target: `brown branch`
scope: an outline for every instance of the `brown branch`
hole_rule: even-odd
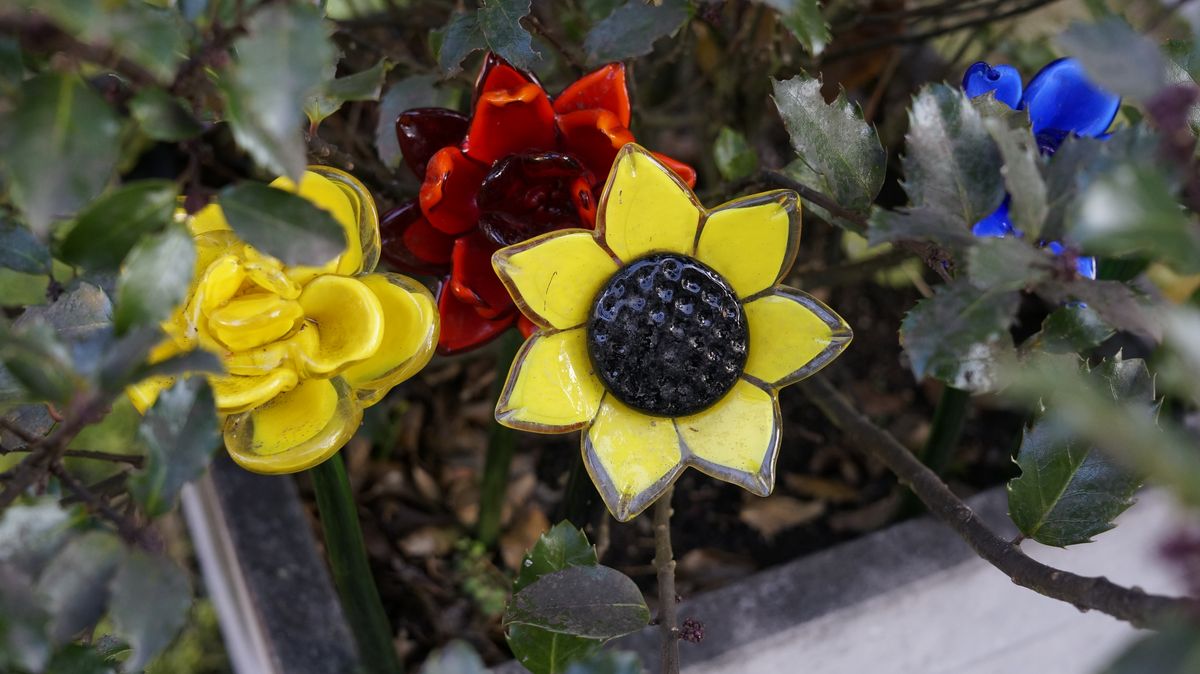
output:
[[[81,449],[67,449],[62,452],[61,456],[65,458],[77,458],[128,464],[135,468],[142,468],[145,459],[140,455],[122,454],[101,451]],[[29,445],[12,449],[0,446],[0,455],[15,453],[28,453],[32,451]]]
[[[653,562],[657,572],[659,609],[658,622],[660,628],[662,645],[662,674],[679,674],[680,667],[679,652],[679,630],[677,626],[677,601],[674,576],[676,563],[673,558],[670,530],[670,521],[672,513],[671,502],[674,488],[671,487],[659,498],[654,507],[653,522],[656,552]]]
[[[970,508],[950,490],[944,482],[889,433],[858,412],[822,375],[807,379],[801,386],[808,399],[865,452],[882,462],[923,502],[933,515],[949,526],[966,541],[979,556],[1010,577],[1013,582],[1045,596],[1069,603],[1082,610],[1097,610],[1141,628],[1159,626],[1172,616],[1197,611],[1200,601],[1149,594],[1140,589],[1120,586],[1103,577],[1088,577],[1053,568],[1027,556],[1018,548],[989,529]]]
[[[79,397],[71,404],[64,421],[50,435],[29,447],[30,453],[13,470],[4,491],[0,493],[0,510],[5,509],[39,480],[46,476],[67,450],[67,446],[85,427],[98,420],[108,407],[108,400],[102,396],[92,394]]]
[[[54,474],[66,488],[72,492],[92,510],[99,513],[116,527],[120,536],[130,544],[146,544],[145,537],[141,528],[135,524],[132,520],[113,509],[105,500],[99,497],[72,476],[58,461],[50,466],[50,472]]]
[[[0,13],[0,33],[19,36],[23,49],[40,54],[66,53],[77,59],[93,63],[113,70],[138,85],[154,85],[159,80],[149,71],[137,63],[124,57],[109,47],[81,42],[44,17],[28,12]]]

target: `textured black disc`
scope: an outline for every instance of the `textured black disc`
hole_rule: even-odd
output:
[[[693,258],[675,254],[651,254],[621,268],[595,298],[588,324],[588,347],[593,366],[609,392],[630,407],[657,416],[681,416],[696,413],[714,404],[734,386],[747,360],[748,335],[746,315],[733,289],[719,274]]]

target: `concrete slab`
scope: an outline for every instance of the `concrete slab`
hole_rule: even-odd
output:
[[[707,640],[700,645],[682,644],[683,667],[688,674],[763,673],[878,674],[1094,674],[1140,632],[1103,614],[1087,613],[1019,587],[976,556],[947,528],[929,519],[909,522],[761,573],[740,583],[683,602],[679,615],[704,621]],[[1166,495],[1148,491],[1119,521],[1119,527],[1098,537],[1094,543],[1061,550],[1026,542],[1023,546],[1032,556],[1057,567],[1089,575],[1106,575],[1114,581],[1164,593],[1181,593],[1182,586],[1156,550],[1182,518]],[[1012,535],[1002,488],[973,498],[972,506],[997,529]],[[657,633],[649,629],[613,643],[613,647],[637,650],[650,671],[657,669]]]

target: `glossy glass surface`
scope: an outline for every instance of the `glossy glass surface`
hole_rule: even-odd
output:
[[[515,358],[497,407],[497,421],[510,427],[548,434],[583,429],[581,444],[585,465],[614,518],[627,521],[645,509],[689,466],[764,496],[771,492],[781,432],[777,390],[815,372],[838,356],[851,341],[851,330],[840,317],[806,293],[775,285],[794,260],[800,232],[799,201],[793,192],[773,192],[739,199],[710,210],[703,207],[678,175],[644,149],[632,144],[623,147],[600,199],[596,231],[570,230],[552,233],[497,251],[492,264],[519,307],[539,327]],[[586,347],[585,312],[618,271],[648,255],[668,254],[697,259],[729,283],[745,315],[750,346],[748,360],[731,389],[698,412],[675,416],[648,413],[626,405],[606,388]]]
[[[355,178],[337,169],[315,166],[306,171],[298,185],[281,177],[271,186],[295,192],[331,214],[344,226],[350,247],[338,257],[321,267],[288,267],[239,240],[225,221],[218,203],[211,204],[188,220],[197,248],[197,274],[186,302],[163,327],[170,339],[155,350],[156,359],[199,347],[218,353],[226,374],[209,376],[218,412],[224,418],[224,439],[232,458],[247,469],[264,473],[287,473],[306,469],[328,458],[348,441],[361,421],[363,408],[377,402],[391,387],[415,373],[429,360],[436,342],[439,322],[431,294],[418,283],[401,275],[372,273],[380,254],[378,218],[372,198]],[[155,378],[130,388],[130,397],[142,412],[152,405],[159,391],[173,383],[169,378]]]

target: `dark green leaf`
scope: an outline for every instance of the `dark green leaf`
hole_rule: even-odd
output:
[[[1125,164],[1118,166],[1093,181],[1079,198],[1069,235],[1089,252],[1102,255],[1125,256],[1140,254],[1161,259],[1179,271],[1188,274],[1200,272],[1200,231],[1178,204],[1166,179],[1158,169]]]
[[[19,42],[13,37],[0,38],[0,94],[7,96],[12,96],[16,94],[25,75],[25,68]]]
[[[390,168],[397,168],[402,157],[396,134],[396,122],[400,113],[411,108],[434,106],[438,104],[439,98],[435,85],[437,80],[433,75],[415,75],[396,82],[383,95],[379,109],[379,115],[375,131],[375,146],[380,159]]]
[[[1108,455],[1092,447],[1055,417],[1056,409],[1051,407],[1025,433],[1017,458],[1022,474],[1008,484],[1010,516],[1023,534],[1043,544],[1061,546],[1089,542],[1092,537],[1113,527],[1112,520],[1133,503],[1132,495],[1141,486],[1141,479],[1113,461]],[[1155,409],[1152,377],[1141,360],[1108,360],[1092,371],[1092,377],[1100,389],[1106,389],[1120,405],[1145,407],[1148,411]]]
[[[1150,337],[1156,342],[1161,340],[1162,327],[1143,305],[1142,299],[1128,286],[1120,282],[1079,279],[1071,282],[1052,282],[1041,284],[1037,289],[1038,294],[1050,302],[1060,304],[1072,301],[1084,302],[1097,313],[1104,322],[1116,329],[1126,330]]]
[[[519,663],[533,674],[564,674],[570,664],[597,652],[603,644],[603,640],[558,633],[527,625],[514,624],[508,626],[505,633],[507,643]]]
[[[322,91],[310,97],[303,108],[312,125],[316,125],[337,111],[346,101],[374,101],[379,99],[388,72],[393,65],[385,59],[381,59],[375,66],[363,71],[327,82]]]
[[[116,670],[110,662],[109,658],[97,646],[87,646],[79,644],[70,644],[57,652],[47,667],[48,671],[57,674],[114,674]]]
[[[180,101],[162,89],[148,88],[138,92],[129,102],[130,112],[145,135],[154,140],[174,142],[190,139],[200,134],[203,129],[201,125],[184,106]]]
[[[323,83],[325,74],[333,68],[334,52],[318,7],[304,4],[270,4],[254,12],[247,24],[248,32],[234,44],[239,59],[228,74],[227,85],[228,116],[237,141],[260,165],[298,181],[306,165],[306,150],[301,131],[304,103]]]
[[[820,3],[816,0],[761,0],[761,2],[773,8],[779,12],[781,22],[796,38],[809,53],[815,56],[819,55],[828,44],[831,37],[829,27],[821,13]]]
[[[22,84],[16,107],[6,117],[0,132],[2,138],[0,159],[10,182],[10,192],[14,201],[23,211],[34,232],[45,238],[53,219],[69,216],[98,195],[108,183],[118,158],[119,122],[108,104],[75,76],[47,73],[26,81]]]
[[[31,580],[32,575],[20,572],[13,567],[0,563],[0,670],[8,672],[44,671],[50,655],[50,647],[46,634],[48,618],[42,605],[42,600],[33,591]]]
[[[84,377],[91,377],[96,374],[103,360],[103,356],[112,339],[112,305],[104,291],[89,283],[80,282],[71,287],[52,304],[45,306],[29,307],[14,323],[15,329],[24,330],[26,325],[37,322],[43,323],[51,327],[58,340],[69,349],[70,360],[78,374]]]
[[[969,277],[972,284],[983,290],[1020,290],[1048,279],[1052,271],[1052,261],[1044,250],[1036,249],[1025,240],[1009,237],[982,239],[968,251],[967,258]]]
[[[1038,240],[1048,208],[1047,190],[1040,171],[1040,153],[1035,139],[1028,125],[1022,124],[1015,128],[998,119],[987,119],[984,124],[996,143],[1004,162],[1003,176],[1010,198],[1009,213],[1013,226],[1031,240]]]
[[[960,389],[978,392],[992,390],[995,385],[994,361],[997,351],[1011,350],[1011,338],[1007,329],[1014,319],[1019,302],[1019,294],[1011,291],[980,290],[965,282],[939,287],[933,297],[920,301],[905,317],[901,325],[901,341],[910,360],[912,369],[917,378],[932,376]]]
[[[117,635],[132,648],[132,655],[123,664],[124,672],[139,671],[173,639],[183,625],[192,601],[191,587],[184,571],[167,557],[134,551],[124,559],[111,583],[110,615]]]
[[[598,653],[579,661],[572,662],[566,670],[566,674],[639,674],[643,671],[638,657],[635,653],[624,651],[608,651]]]
[[[1075,23],[1059,36],[1058,43],[1063,50],[1080,61],[1086,70],[1088,77],[1098,85],[1118,95],[1140,101],[1149,100],[1167,85],[1166,60],[1153,40],[1136,32],[1121,18],[1112,16],[1095,23]]]
[[[873,211],[868,222],[868,242],[872,246],[905,240],[921,240],[933,242],[944,248],[954,251],[963,251],[978,242],[972,235],[970,229],[963,226],[962,221],[955,216],[939,209],[928,207],[919,207],[913,209],[894,211],[879,209]]]
[[[544,575],[562,570],[572,566],[594,566],[598,564],[595,548],[590,543],[584,533],[567,521],[563,521],[544,533],[526,555],[519,574],[514,583],[513,592],[518,592]]]
[[[82,630],[95,624],[104,612],[109,596],[108,584],[124,554],[123,546],[114,534],[101,530],[94,530],[82,534],[66,544],[44,569],[37,584],[37,591],[45,600],[45,605],[51,616],[50,638],[56,643],[64,643]]]
[[[469,644],[463,641],[455,640],[430,654],[420,669],[418,674],[486,674],[488,670],[480,657]]]
[[[1051,353],[1082,353],[1095,347],[1102,343],[1114,334],[1114,330],[1102,320],[1100,316],[1093,308],[1075,303],[1056,310],[1047,317],[1037,338],[1042,348]]]
[[[260,183],[242,183],[223,189],[218,200],[230,225],[239,237],[262,252],[274,256],[287,265],[321,266],[334,259],[344,251],[347,244],[343,228],[329,212],[288,191],[272,188]]]
[[[8,566],[30,576],[38,574],[64,543],[72,525],[73,513],[63,508],[54,497],[45,497],[24,504],[19,503],[10,507],[0,515],[0,566]]]
[[[174,182],[165,180],[146,180],[130,183],[103,196],[80,213],[74,224],[67,232],[58,248],[58,255],[63,261],[92,270],[116,270],[129,252],[144,235],[159,231],[170,223],[177,205],[178,188]]]
[[[571,566],[565,569],[543,576],[514,595],[504,618],[504,625],[530,625],[554,632],[596,639],[609,639],[636,631],[648,624],[650,615],[640,591],[632,580],[618,571],[604,566]]]
[[[832,191],[831,195],[841,206],[866,213],[883,184],[886,154],[873,127],[863,121],[861,109],[848,101],[842,93],[832,104],[826,104],[819,79],[799,75],[789,80],[773,81],[774,100],[790,136],[792,145],[803,162],[825,178]]]
[[[173,507],[178,493],[184,484],[199,477],[207,467],[220,440],[219,429],[211,390],[203,377],[192,377],[178,380],[172,387],[162,392],[153,406],[146,414],[140,430],[140,437],[148,451],[146,467],[131,479],[131,492],[151,517],[163,515]]]
[[[30,319],[17,326],[0,325],[0,360],[9,374],[35,399],[63,404],[71,398],[78,383],[72,364],[72,354],[59,339],[52,327],[42,320]]]
[[[1003,162],[999,149],[984,125],[982,116],[959,88],[941,84],[924,87],[914,100],[909,115],[909,129],[906,139],[907,153],[903,160],[905,180],[904,187],[914,207],[926,207],[957,221],[964,231],[996,209],[1003,199],[1005,189],[1001,176]]]
[[[47,302],[46,294],[49,287],[50,277],[45,274],[26,274],[0,267],[0,305],[15,307],[43,304]]]
[[[656,4],[647,3],[642,0],[627,0],[607,17],[598,23],[588,32],[583,45],[589,62],[593,64],[624,60],[649,54],[656,40],[676,32],[689,19],[689,6],[687,0],[664,0]]]
[[[133,248],[123,265],[118,282],[114,327],[119,336],[134,327],[156,325],[167,318],[186,297],[193,275],[195,260],[195,245],[191,235],[182,224],[173,224],[162,232],[146,237]]]
[[[744,135],[728,127],[722,127],[714,145],[714,156],[718,170],[726,181],[737,181],[754,173],[758,168],[758,157],[753,148],[749,146]]]
[[[440,68],[450,76],[460,71],[462,61],[473,52],[481,49],[495,52],[517,67],[529,69],[540,59],[540,54],[532,49],[531,36],[519,21],[530,14],[530,0],[480,0],[478,9],[472,12],[456,14],[444,30],[438,58]]]
[[[1200,671],[1200,632],[1194,624],[1178,623],[1144,637],[1135,642],[1100,674],[1193,674]]]
[[[30,230],[6,217],[0,217],[0,267],[27,274],[47,274],[50,270],[51,257],[48,250],[33,234]]]
[[[75,437],[67,447],[74,449],[82,449],[120,454],[136,455],[144,451],[138,439],[138,431],[142,417],[127,396],[120,396],[113,404],[109,412],[97,423],[88,426]]]

